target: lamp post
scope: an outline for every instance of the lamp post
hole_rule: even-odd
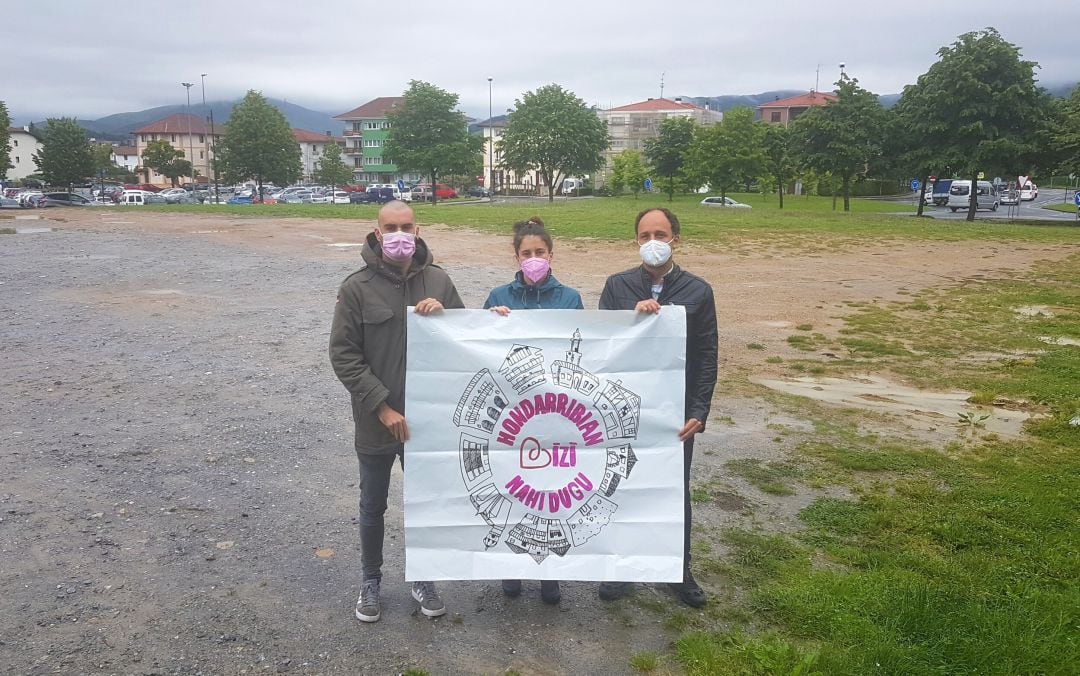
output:
[[[205,160],[205,165],[206,171],[204,175],[209,183],[210,169],[210,154],[208,150],[208,145],[204,140],[203,149]],[[204,115],[206,111],[205,80],[207,73],[203,73],[200,75],[201,79],[201,85],[202,103]]]
[[[188,134],[189,138],[189,152],[191,168],[192,190],[194,195],[195,183],[195,170],[191,121],[190,106],[190,89],[195,83],[181,82],[182,86],[186,88],[187,102]]]
[[[494,205],[494,172],[493,157],[494,129],[492,117],[492,87],[493,77],[489,76],[487,79],[489,84],[489,108],[488,131],[489,129],[488,148],[489,170],[488,183],[489,201]]]

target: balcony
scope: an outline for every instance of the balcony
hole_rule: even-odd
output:
[[[348,137],[360,137],[362,134],[362,132],[358,130],[347,129],[343,132],[343,136]]]
[[[347,146],[343,149],[343,153],[347,155],[363,155],[363,148],[359,146]]]

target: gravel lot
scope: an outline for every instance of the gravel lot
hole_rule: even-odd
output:
[[[518,600],[505,599],[495,581],[442,584],[449,614],[433,622],[416,613],[404,579],[399,471],[391,488],[383,621],[363,627],[352,618],[360,571],[356,526],[357,474],[347,398],[328,365],[326,346],[336,286],[356,266],[357,248],[329,245],[359,242],[371,224],[162,215],[97,209],[61,215],[66,221],[17,221],[17,225],[52,227],[52,232],[0,235],[0,346],[3,350],[0,384],[0,580],[0,661],[6,673],[396,673],[412,667],[442,673],[628,673],[628,657],[639,651],[663,652],[676,635],[663,627],[663,615],[642,608],[641,598],[676,606],[664,585],[639,589],[637,602],[601,603],[592,584],[566,582],[561,606],[543,606],[534,582]],[[744,347],[754,340],[781,354],[791,325],[810,321],[826,333],[838,327],[844,300],[882,298],[990,270],[1019,268],[1065,252],[1033,245],[1019,251],[962,243],[882,246],[868,271],[866,252],[839,252],[830,257],[688,251],[682,260],[714,281],[721,299],[722,367],[742,366],[764,357]],[[695,474],[722,477],[722,462],[735,457],[773,458],[779,451],[766,424],[780,419],[761,401],[730,398],[719,390],[714,414],[731,416],[735,425],[716,424],[699,442]],[[423,233],[473,308],[511,273],[509,238],[435,227]],[[699,508],[696,524],[707,530],[753,519],[783,530],[812,493],[779,499],[762,494],[735,477],[725,477],[732,498]],[[605,275],[633,264],[633,250],[613,244],[571,244],[557,249],[556,271],[594,306]],[[706,578],[703,585],[723,603],[732,593]]]

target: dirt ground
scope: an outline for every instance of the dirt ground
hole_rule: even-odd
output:
[[[591,583],[565,583],[561,606],[543,606],[534,582],[518,600],[505,599],[495,581],[441,584],[449,614],[433,622],[416,613],[404,579],[399,471],[391,488],[382,622],[362,626],[351,616],[359,586],[356,467],[347,397],[328,365],[326,346],[337,284],[354,269],[369,222],[218,217],[97,209],[45,214],[63,219],[0,223],[53,231],[0,236],[0,553],[0,663],[5,673],[211,674],[263,672],[393,674],[420,667],[434,674],[559,673],[622,674],[634,652],[663,651],[675,636],[640,599],[677,604],[664,585],[639,587],[638,601],[600,602]],[[1064,246],[907,242],[802,254],[764,247],[728,252],[686,243],[676,254],[681,264],[712,282],[718,299],[721,377],[737,368],[768,377],[762,351],[746,350],[746,343],[762,343],[770,355],[795,356],[785,340],[800,323],[830,335],[840,328],[849,301],[900,299],[923,288],[1026,269],[1037,261],[1065,257]],[[693,474],[731,489],[723,498],[695,509],[698,533],[751,522],[781,531],[795,528],[795,513],[819,494],[806,489],[784,499],[763,494],[722,467],[731,458],[776,458],[773,423],[805,428],[805,421],[783,418],[761,399],[729,396],[718,387],[713,416],[729,416],[734,424],[713,424],[699,440]],[[427,225],[421,231],[470,307],[479,307],[491,287],[508,281],[513,271],[510,238]],[[557,241],[554,269],[562,281],[580,289],[587,307],[595,307],[605,276],[636,264],[635,245]],[[732,593],[706,577],[700,581],[719,603],[730,602]]]

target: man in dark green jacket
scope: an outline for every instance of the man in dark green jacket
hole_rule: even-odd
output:
[[[702,607],[706,601],[704,593],[690,572],[690,554],[691,510],[689,481],[695,435],[705,429],[717,376],[718,334],[714,295],[711,287],[705,280],[684,270],[674,262],[673,251],[680,241],[680,224],[674,213],[663,207],[640,212],[635,223],[635,233],[642,264],[607,278],[599,303],[600,310],[633,310],[644,313],[660,313],[664,305],[680,305],[685,308],[687,324],[685,390],[685,413],[677,438],[683,443],[684,465],[684,577],[682,582],[670,585],[681,600],[692,607]],[[599,590],[600,599],[612,600],[622,597],[631,586],[627,582],[603,582]]]
[[[419,235],[411,207],[398,200],[385,205],[379,212],[377,228],[368,235],[361,253],[364,264],[340,286],[331,333],[330,358],[337,376],[350,393],[355,427],[355,445],[360,467],[360,528],[363,580],[354,615],[362,622],[376,622],[380,617],[379,596],[383,558],[384,521],[391,471],[396,457],[403,464],[403,448],[410,435],[405,413],[406,307],[412,304],[419,315],[430,315],[446,308],[463,308],[463,304],[448,274],[433,263],[432,255]],[[432,582],[415,582],[411,591],[425,616],[438,617],[447,612]]]

